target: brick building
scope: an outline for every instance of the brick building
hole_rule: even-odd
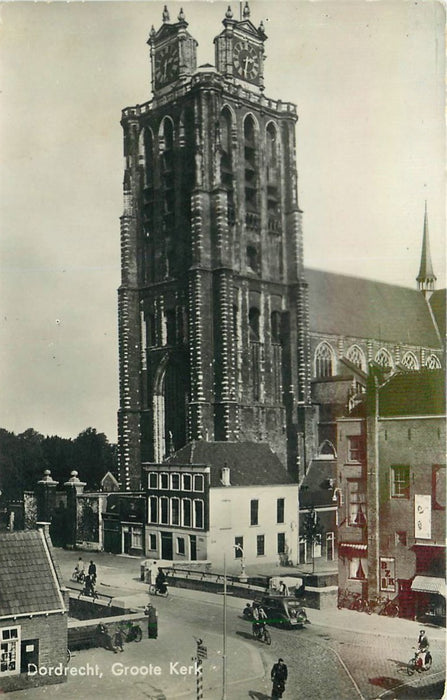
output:
[[[64,588],[60,572],[54,557],[50,538],[44,528],[37,530],[2,534],[0,542],[0,688],[3,692],[67,681],[64,674],[30,675],[28,665],[32,663],[31,672],[36,667],[49,668],[64,667],[67,660],[67,629],[68,593]]]
[[[445,619],[445,451],[446,437],[445,382],[443,370],[427,370],[395,373],[382,383],[371,381],[365,402],[357,406],[350,415],[337,420],[338,442],[338,459],[339,585],[370,598],[379,595],[398,601],[403,617],[424,616],[432,620]]]

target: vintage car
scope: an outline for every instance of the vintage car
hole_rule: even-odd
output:
[[[277,626],[291,628],[301,628],[307,623],[307,616],[303,606],[303,602],[295,597],[275,594],[267,594],[256,600],[263,608],[267,615],[267,624]]]

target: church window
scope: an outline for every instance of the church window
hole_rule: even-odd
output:
[[[252,246],[247,246],[246,252],[247,262],[247,267],[254,272],[258,272],[258,253],[256,247]]]
[[[352,345],[348,350],[346,356],[349,361],[361,369],[365,371],[366,367],[366,361],[365,356],[362,350],[356,345]]]
[[[376,354],[375,358],[375,362],[381,366],[385,368],[392,368],[393,364],[392,360],[391,355],[385,348],[380,348]]]
[[[315,377],[329,377],[333,375],[333,361],[334,357],[332,347],[326,342],[321,342],[315,351],[315,358],[314,362],[315,366]]]
[[[277,131],[273,124],[269,123],[266,130],[266,144],[267,166],[267,200],[268,228],[271,233],[279,233],[279,201],[277,155]]]
[[[260,313],[259,309],[255,307],[251,307],[249,310],[249,320],[250,340],[254,341],[258,341],[260,336]]]
[[[432,354],[430,354],[427,359],[426,362],[426,367],[430,369],[434,369],[441,368],[441,364],[439,359],[436,355]]]
[[[247,215],[257,211],[258,207],[257,196],[257,182],[256,159],[255,127],[253,118],[249,115],[244,122],[244,161],[245,183],[245,202]],[[247,216],[247,221],[248,225],[253,225],[254,219]]]
[[[174,143],[174,138],[173,125],[170,119],[166,118],[163,122],[163,142],[162,165],[162,177],[164,205],[165,222],[170,223],[169,215],[172,215],[174,208],[174,151],[173,147]]]
[[[231,128],[232,126],[231,115],[228,109],[224,109],[221,113],[219,122],[220,128],[221,160],[220,165],[222,186],[227,190],[228,223],[232,225],[235,221],[234,200],[234,183],[232,159],[232,149]]]
[[[176,317],[175,310],[166,310],[166,329],[167,345],[174,345],[176,341]]]
[[[409,370],[418,370],[419,368],[419,364],[417,359],[413,352],[406,352],[404,356],[403,357],[401,362],[404,367]]]
[[[278,311],[273,311],[271,314],[271,338],[273,343],[281,343],[281,313]]]

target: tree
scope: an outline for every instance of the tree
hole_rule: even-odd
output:
[[[94,489],[99,489],[101,478],[109,471],[116,472],[116,451],[114,446],[109,443],[107,438],[104,433],[99,433],[93,428],[89,427],[80,433],[73,442],[74,450],[75,467],[79,473],[80,479],[87,482],[87,488]]]
[[[300,533],[305,540],[307,545],[310,547],[312,555],[312,574],[314,571],[315,566],[314,555],[314,547],[316,543],[321,542],[321,537],[323,533],[324,529],[321,524],[318,516],[313,506],[311,506],[310,510],[306,513],[301,526]]]

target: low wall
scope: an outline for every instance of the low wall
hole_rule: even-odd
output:
[[[143,638],[148,637],[147,616],[141,613],[126,614],[109,617],[104,616],[95,619],[83,620],[70,620],[68,623],[68,648],[72,651],[103,646],[103,638],[98,633],[97,629],[99,624],[102,623],[113,640],[115,634],[120,626],[124,622],[139,623],[143,633]]]

